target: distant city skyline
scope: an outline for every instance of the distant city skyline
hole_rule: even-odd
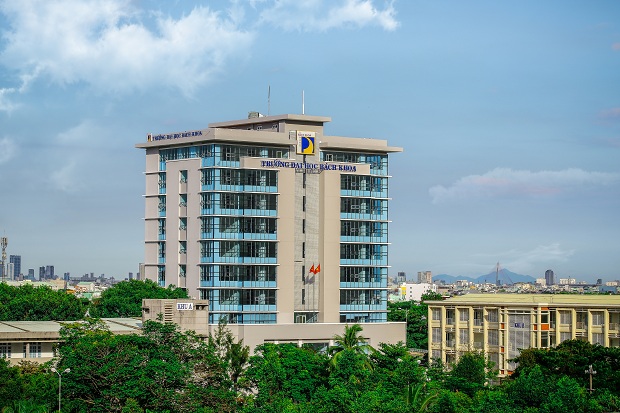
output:
[[[390,160],[390,275],[423,271],[470,276],[490,272],[497,261],[514,272],[540,277],[550,268],[560,277],[613,280],[620,278],[620,22],[620,1],[604,0],[591,4],[570,0],[563,2],[443,2],[358,0],[264,1],[129,2],[121,0],[64,0],[45,2],[0,0],[0,125],[0,234],[9,238],[7,253],[23,256],[22,269],[54,264],[60,274],[104,273],[117,278],[135,272],[144,258],[144,158],[134,144],[146,141],[147,134],[200,129],[223,119],[243,119],[250,110],[273,114],[302,113],[302,90],[305,115],[332,116],[325,133],[383,139],[405,150]]]

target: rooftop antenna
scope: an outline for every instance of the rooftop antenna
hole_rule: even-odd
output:
[[[496,286],[500,286],[499,277],[500,266],[499,262],[497,262],[496,267]]]
[[[5,281],[5,279],[8,276],[7,271],[8,267],[6,268],[5,269],[6,257],[6,248],[8,244],[8,238],[6,237],[1,237],[0,240],[0,245],[2,250],[1,257],[2,269],[1,267],[2,275],[2,281]]]
[[[306,114],[305,113],[305,103],[304,90],[302,90],[302,115]]]
[[[270,114],[270,84],[268,87],[268,117]]]

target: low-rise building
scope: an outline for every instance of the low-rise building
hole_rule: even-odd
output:
[[[49,361],[54,357],[54,348],[60,340],[60,332],[63,322],[57,321],[5,321],[0,323],[0,358],[7,358],[13,366],[23,360],[41,363]],[[111,331],[116,334],[129,334],[139,332],[142,324],[141,319],[125,318],[108,318],[102,319]]]
[[[406,301],[420,301],[422,296],[426,293],[431,292],[436,293],[438,288],[436,284],[422,283],[405,283],[401,285],[401,291],[402,299]]]
[[[521,350],[527,348],[545,348],[555,346],[566,340],[575,339],[610,347],[620,347],[620,296],[604,295],[501,294],[467,294],[442,301],[427,301],[429,326],[428,346],[429,356],[433,359],[439,359],[448,364],[455,362],[464,353],[470,351],[483,351],[487,358],[495,363],[501,376],[510,374],[516,369],[516,364],[510,361],[519,355]]]

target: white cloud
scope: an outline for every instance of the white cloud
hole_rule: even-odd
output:
[[[554,264],[567,261],[574,254],[575,250],[570,250],[562,249],[559,243],[555,243],[547,245],[538,245],[533,249],[528,251],[516,250],[512,250],[495,254],[494,257],[502,257],[500,263],[501,267],[506,268],[513,272],[526,274],[534,269],[539,268],[541,265],[546,266],[550,266]]]
[[[267,8],[260,13],[261,21],[286,30],[293,30],[306,32],[319,31],[325,31],[331,29],[351,26],[356,27],[363,27],[373,25],[389,31],[395,30],[400,24],[395,18],[396,12],[392,3],[387,3],[384,9],[378,9],[372,0],[343,0],[339,1],[311,0],[281,0],[275,2],[273,6]]]
[[[615,173],[591,172],[573,168],[559,171],[545,171],[535,172],[524,170],[514,170],[506,168],[497,168],[482,175],[472,175],[464,177],[447,187],[439,185],[430,188],[429,193],[434,204],[458,200],[483,199],[502,197],[542,197],[565,193],[583,187],[590,186],[609,185],[620,181],[620,174]]]
[[[231,59],[244,55],[253,42],[255,34],[239,29],[235,21],[205,7],[196,7],[188,14],[177,19],[140,11],[132,7],[133,2],[120,0],[68,0],[49,2],[23,0],[18,2],[6,1],[0,3],[0,11],[5,15],[10,26],[3,34],[6,45],[0,56],[0,63],[19,72],[23,78],[43,76],[58,84],[84,82],[103,92],[122,92],[158,87],[175,87],[189,95],[199,86],[211,81]]]
[[[109,148],[113,143],[109,138],[115,136],[114,132],[90,119],[85,119],[75,126],[57,134],[48,152],[49,158],[56,160],[50,164],[53,169],[49,174],[49,179],[53,187],[67,193],[74,193],[86,188],[110,173],[102,169],[106,164],[109,169],[109,160],[101,162],[102,148]]]
[[[77,177],[78,175],[75,161],[66,161],[60,168],[52,172],[49,178],[52,185],[56,188],[64,192],[72,193],[77,191],[79,189],[79,185],[77,181]]]
[[[76,126],[59,133],[57,136],[56,142],[62,145],[68,145],[74,148],[86,146],[98,146],[105,139],[106,131],[95,122],[89,119],[86,119]]]
[[[9,95],[15,93],[16,90],[13,88],[0,88],[0,111],[8,112],[9,113],[13,111],[17,107],[18,106],[9,99]]]
[[[6,163],[16,155],[17,150],[17,146],[12,140],[7,137],[3,137],[5,138],[0,139],[0,164]]]

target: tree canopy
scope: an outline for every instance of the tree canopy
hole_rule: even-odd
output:
[[[31,321],[76,320],[83,317],[85,310],[84,302],[71,294],[67,294],[64,290],[54,291],[50,287],[44,286],[35,287],[31,285],[27,284],[17,287],[8,285],[7,283],[0,283],[0,321]]]
[[[95,300],[92,307],[89,311],[91,316],[96,317],[108,318],[113,317],[141,317],[142,299],[177,299],[188,298],[186,291],[184,289],[171,286],[164,288],[157,285],[158,284],[148,279],[143,281],[135,280],[123,281],[104,291],[99,299]]]

